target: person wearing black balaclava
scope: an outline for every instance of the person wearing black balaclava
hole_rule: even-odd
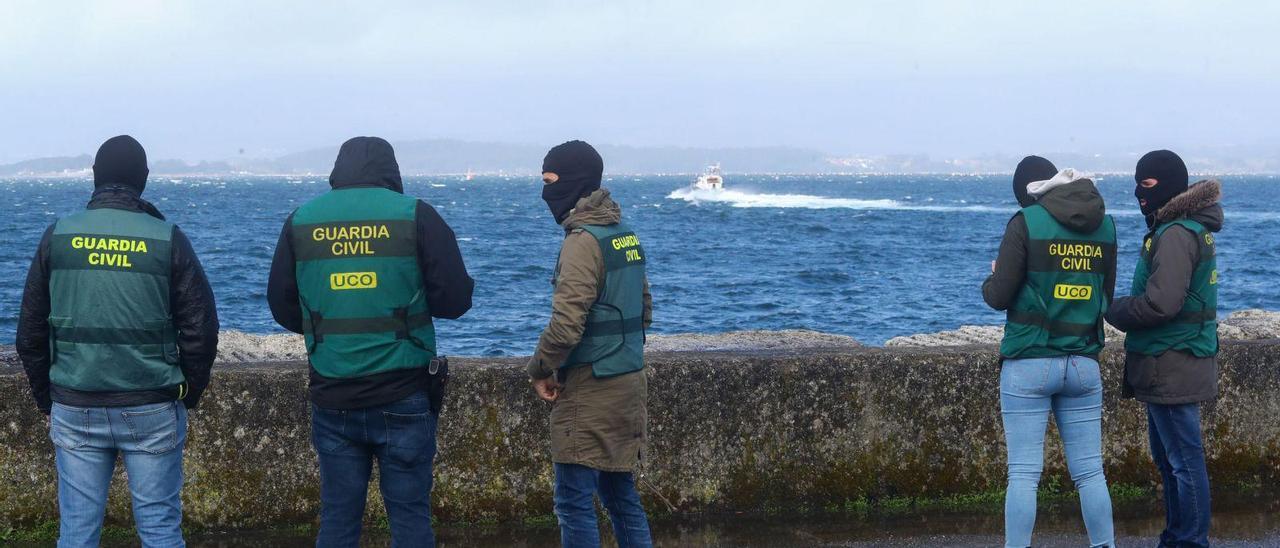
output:
[[[45,232],[27,276],[15,344],[39,410],[49,416],[59,483],[59,545],[91,546],[99,543],[111,471],[120,455],[129,474],[129,489],[135,500],[149,501],[145,510],[134,515],[143,546],[181,546],[182,459],[186,440],[188,411],[195,411],[208,384],[217,348],[219,326],[213,294],[197,256],[185,234],[142,197],[149,172],[145,150],[134,138],[123,134],[103,142],[95,157],[93,168],[94,191],[85,211],[60,219]]]
[[[542,197],[556,223],[563,227],[564,235],[553,280],[552,315],[526,368],[538,397],[553,404],[550,419],[551,447],[555,473],[554,510],[559,520],[563,546],[599,546],[600,541],[593,499],[598,495],[608,512],[620,547],[651,547],[647,518],[636,490],[634,473],[647,444],[646,380],[643,357],[644,334],[652,320],[652,304],[644,268],[646,256],[638,237],[622,221],[621,208],[601,185],[603,163],[599,154],[586,142],[572,141],[553,147],[543,160]]]
[[[1216,239],[1224,221],[1219,181],[1207,180],[1188,186],[1188,170],[1179,155],[1165,149],[1144,154],[1135,167],[1135,196],[1150,230],[1142,240],[1132,294],[1115,300],[1108,310],[1106,321],[1127,334],[1123,396],[1146,403],[1151,453],[1163,480],[1167,524],[1160,537],[1160,546],[1208,546],[1210,519],[1210,491],[1200,424],[1200,404],[1217,398],[1217,300]]]
[[[990,277],[983,284],[983,299],[993,308],[1007,313],[1000,349],[1000,405],[1007,452],[1007,481],[1005,512],[1005,546],[1031,546],[1035,519],[1038,487],[1044,464],[1044,438],[1049,415],[1056,415],[1067,461],[1081,499],[1081,510],[1091,546],[1112,546],[1114,541],[1112,506],[1103,469],[1101,414],[1103,395],[1099,356],[1105,344],[1102,317],[1114,291],[1116,267],[1116,228],[1093,181],[1072,169],[1059,170],[1045,158],[1030,155],[1019,163],[1013,177],[1013,192],[1021,208],[1008,222]],[[1027,378],[1046,379],[1041,383],[1020,382]]]
[[[542,172],[549,178],[543,186],[542,197],[547,204],[557,224],[562,224],[580,199],[589,195],[601,187],[603,168],[603,160],[593,147],[582,141],[570,141],[552,148],[543,159]]]
[[[319,463],[320,523],[316,546],[357,546],[360,542],[372,466],[377,461],[393,546],[436,546],[430,507],[437,428],[441,414],[449,364],[438,353],[433,319],[458,319],[471,308],[474,282],[467,272],[453,231],[432,205],[406,194],[392,145],[382,138],[361,136],[350,139],[340,146],[329,180],[331,189],[305,203],[288,216],[280,233],[267,282],[267,301],[276,322],[286,329],[304,335],[308,357],[312,439]]]

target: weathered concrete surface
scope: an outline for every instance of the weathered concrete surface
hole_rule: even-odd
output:
[[[1004,453],[998,408],[996,352],[992,346],[977,347],[866,349],[765,353],[657,353],[649,356],[651,448],[641,484],[649,510],[799,510],[857,499],[896,496],[940,496],[996,490],[1004,485]],[[185,496],[188,523],[199,526],[248,527],[313,521],[317,507],[317,471],[309,439],[305,367],[295,362],[217,367],[208,397],[191,421]],[[437,514],[443,520],[517,519],[551,512],[551,476],[546,435],[548,406],[532,397],[519,359],[456,359],[448,406],[442,419],[435,499]],[[1280,341],[1223,343],[1220,401],[1204,410],[1211,475],[1217,484],[1275,485],[1280,476]],[[54,468],[45,423],[30,402],[24,378],[16,367],[0,369],[0,529],[56,518]],[[1154,486],[1142,406],[1119,398],[1120,352],[1114,347],[1104,354],[1107,392],[1104,419],[1106,470],[1111,482]],[[1058,441],[1050,441],[1046,481],[1069,485]],[[127,520],[128,498],[117,480],[109,510],[114,522]],[[375,515],[382,511],[375,497],[370,503]]]
[[[646,341],[646,351],[654,352],[705,351],[728,351],[786,350],[854,348],[861,345],[851,337],[806,330],[790,330],[774,331],[752,330],[710,334],[695,334],[649,335]],[[218,363],[248,363],[252,362],[306,360],[306,352],[302,336],[294,334],[251,334],[233,330],[221,332],[218,357]]]
[[[885,342],[885,347],[916,346],[960,346],[978,344],[999,343],[1003,335],[1003,325],[964,325],[954,330],[932,333],[901,336],[892,338]],[[1232,313],[1220,322],[1218,326],[1219,338],[1223,340],[1263,340],[1280,338],[1280,313],[1258,309],[1248,309]],[[1105,323],[1107,343],[1118,343],[1124,341],[1126,334]]]

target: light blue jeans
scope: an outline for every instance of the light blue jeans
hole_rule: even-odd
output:
[[[187,430],[187,410],[180,401],[127,407],[78,408],[54,403],[51,414],[51,438],[55,446],[59,482],[58,491],[60,518],[59,547],[95,547],[99,545],[109,487],[118,454],[123,456],[138,534],[143,546],[168,548],[185,546],[181,529],[182,459]]]
[[[1005,509],[1005,547],[1030,547],[1036,512],[1038,484],[1044,465],[1044,438],[1050,412],[1054,414],[1063,443],[1069,471],[1079,493],[1082,513],[1091,546],[1113,546],[1114,538],[1111,502],[1103,470],[1101,439],[1102,384],[1098,361],[1083,356],[1005,360],[1001,372],[1001,409],[1007,446],[1008,476]]]

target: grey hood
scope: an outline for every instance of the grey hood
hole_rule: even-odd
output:
[[[1054,219],[1072,231],[1082,233],[1091,233],[1101,225],[1106,213],[1103,199],[1092,181],[1086,178],[1075,178],[1075,171],[1067,169],[1051,180],[1029,184],[1029,192],[1033,195],[1037,195],[1037,203],[1044,207]],[[1033,188],[1037,183],[1051,183],[1047,188]],[[1067,181],[1059,179],[1069,172],[1073,180]]]

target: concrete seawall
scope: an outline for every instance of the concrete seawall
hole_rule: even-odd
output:
[[[998,370],[993,346],[942,348],[879,348],[740,353],[658,353],[650,355],[650,447],[641,488],[650,511],[741,511],[813,509],[849,501],[904,496],[935,497],[1003,489],[1005,457],[998,405]],[[317,511],[318,485],[315,457],[310,444],[305,364],[293,362],[218,366],[208,395],[191,420],[186,463],[188,485],[184,493],[188,524],[206,527],[258,527],[312,522]],[[551,513],[551,471],[547,438],[548,406],[533,397],[518,359],[457,359],[440,431],[435,494],[436,516],[445,521],[514,520]],[[1280,340],[1256,342],[1223,342],[1220,401],[1204,409],[1211,477],[1218,485],[1271,485],[1280,480]],[[25,378],[9,357],[0,364],[0,531],[56,520],[56,483],[47,426],[30,401]],[[1120,350],[1112,347],[1104,354],[1106,385],[1104,424],[1106,471],[1110,482],[1152,486],[1156,479],[1147,452],[1145,416],[1139,403],[1119,400]],[[1049,442],[1045,482],[1070,485],[1057,440]],[[108,514],[112,522],[126,522],[130,507],[121,476],[116,479]],[[383,512],[375,497],[370,503],[376,515]]]

